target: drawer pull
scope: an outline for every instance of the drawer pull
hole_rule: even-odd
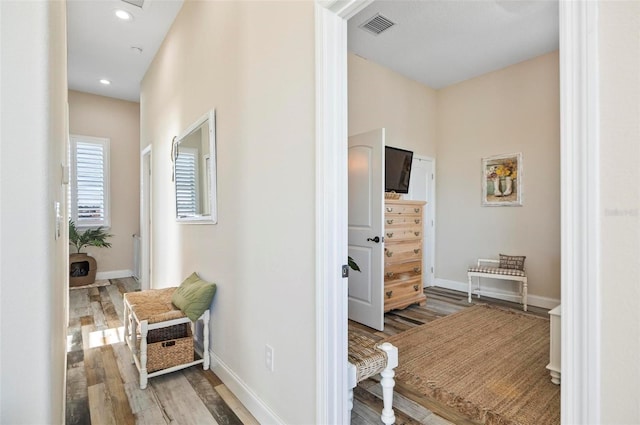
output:
[[[387,271],[386,276],[390,278],[394,276],[394,272],[388,272]]]
[[[387,207],[386,210],[388,212],[393,212],[393,208],[391,207]]]
[[[421,270],[421,268],[419,267],[414,267],[413,270],[415,273],[419,273]]]
[[[414,208],[414,212],[417,213],[421,212],[420,211],[420,208]]]
[[[388,257],[392,257],[393,253],[392,251],[386,251],[387,258]]]
[[[392,296],[393,291],[387,291],[386,294],[387,298],[391,298]]]
[[[418,231],[414,232],[414,233],[416,237],[420,236],[420,232]]]
[[[393,221],[393,219],[389,219],[385,221],[388,222],[386,223],[390,225],[393,224],[394,219]]]
[[[415,291],[418,291],[419,290],[419,286],[418,284],[414,284],[413,287]]]
[[[419,248],[415,249],[412,251],[416,254],[417,254],[421,251],[420,250]]]
[[[420,224],[420,219],[415,219],[414,222],[415,220],[415,224]]]
[[[387,232],[386,235],[388,238],[392,238],[394,233],[392,232]]]

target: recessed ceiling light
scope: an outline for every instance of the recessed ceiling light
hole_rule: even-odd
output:
[[[126,11],[121,9],[117,9],[115,12],[115,15],[122,20],[129,21],[133,19],[133,15],[130,13]]]
[[[110,85],[111,83],[111,81],[107,79],[100,79],[99,82],[104,85]]]

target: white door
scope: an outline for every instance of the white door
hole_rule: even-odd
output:
[[[435,259],[435,161],[433,158],[423,157],[414,155],[412,165],[409,190],[406,199],[426,201],[427,203],[423,211],[424,234],[423,243],[423,287],[433,286],[435,279],[434,275]]]
[[[384,166],[384,128],[349,137],[348,145],[348,253],[360,267],[360,272],[350,270],[348,282],[348,306],[349,318],[377,330],[383,330],[384,325],[383,294],[383,230]]]

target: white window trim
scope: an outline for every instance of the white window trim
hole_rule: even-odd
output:
[[[70,204],[68,209],[70,218],[75,222],[77,228],[88,228],[103,227],[108,229],[111,225],[110,196],[110,139],[97,137],[72,134],[70,137],[70,143],[69,162],[70,166],[69,187],[70,194],[69,197]],[[77,162],[75,153],[76,149],[76,144],[79,141],[103,145],[104,160],[103,161],[104,183],[104,219],[100,220],[79,222],[78,218],[77,201],[77,182],[76,178],[77,166]]]

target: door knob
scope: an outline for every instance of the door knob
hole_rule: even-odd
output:
[[[367,238],[367,241],[371,241],[375,243],[379,243],[380,241],[380,237],[377,236],[373,238]]]

